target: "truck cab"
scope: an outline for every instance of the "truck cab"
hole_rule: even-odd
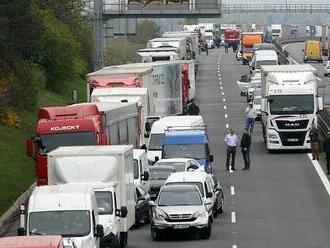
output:
[[[199,162],[198,163],[204,167],[205,172],[212,173],[212,168],[211,164],[213,161],[213,155],[210,154],[210,143],[208,138],[207,131],[205,127],[201,127],[197,128],[189,128],[185,130],[175,129],[168,129],[165,134],[163,141],[162,150],[162,158],[166,159],[173,158],[192,158]]]

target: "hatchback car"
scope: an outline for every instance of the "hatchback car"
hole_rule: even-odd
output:
[[[205,171],[203,166],[200,165],[196,160],[187,158],[174,158],[172,159],[162,159],[157,162],[154,166],[169,166],[174,168],[175,172],[188,171]]]
[[[211,234],[211,223],[209,219],[208,212],[205,206],[206,202],[204,202],[198,187],[195,185],[186,184],[188,185],[173,185],[163,186],[156,201],[149,204],[153,206],[153,215],[151,225],[151,236],[153,240],[160,240],[167,232],[180,232],[185,231],[198,233],[202,239],[208,239]],[[210,199],[206,200],[210,202]]]

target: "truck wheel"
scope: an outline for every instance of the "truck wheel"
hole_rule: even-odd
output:
[[[121,232],[120,235],[120,248],[127,248],[127,233],[123,232]]]
[[[199,235],[201,238],[202,239],[209,239],[211,235],[211,225],[209,222],[208,227],[203,228],[199,233]]]
[[[159,231],[160,230],[155,229],[152,225],[151,227],[151,236],[154,241],[158,241],[161,240],[161,235]]]

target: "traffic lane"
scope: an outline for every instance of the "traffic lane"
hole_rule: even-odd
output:
[[[286,153],[270,154],[265,151],[262,136],[261,122],[257,122],[252,136],[251,157],[251,171],[236,171],[230,174],[232,185],[235,189],[235,196],[233,196],[232,207],[236,214],[236,223],[234,230],[238,237],[237,242],[238,247],[317,247],[328,247],[329,237],[326,233],[330,226],[329,211],[330,203],[329,198],[319,178],[307,156],[303,153]],[[228,106],[233,113],[229,116],[229,123],[238,129],[244,120],[245,99],[237,94],[237,85],[231,83],[238,75],[234,73],[232,58],[227,54],[224,58],[221,68],[226,84],[225,90],[229,96]],[[236,156],[237,163],[236,168],[243,168],[242,153],[238,150]]]

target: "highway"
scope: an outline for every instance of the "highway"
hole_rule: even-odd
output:
[[[330,243],[330,198],[308,156],[304,153],[286,153],[270,154],[265,151],[262,139],[260,123],[257,123],[253,134],[251,156],[252,162],[250,171],[242,171],[243,163],[240,151],[236,155],[237,160],[236,165],[237,170],[232,173],[225,170],[225,146],[223,140],[228,126],[235,128],[240,138],[244,124],[244,110],[246,106],[246,100],[240,94],[236,81],[240,76],[248,71],[248,67],[237,61],[233,52],[224,53],[224,48],[211,50],[208,56],[203,55],[197,80],[197,97],[196,102],[200,105],[201,113],[208,126],[209,134],[211,141],[211,152],[215,155],[214,174],[220,181],[225,191],[225,212],[216,219],[212,226],[212,234],[210,240],[200,240],[196,237],[179,233],[177,235],[158,242],[152,241],[150,234],[150,225],[145,225],[129,233],[128,243],[130,248],[167,247],[174,245],[178,248],[183,247],[195,248],[199,247],[262,248],[280,248],[284,247],[297,248],[307,247],[320,248],[328,248]],[[15,226],[9,234],[14,234]]]

